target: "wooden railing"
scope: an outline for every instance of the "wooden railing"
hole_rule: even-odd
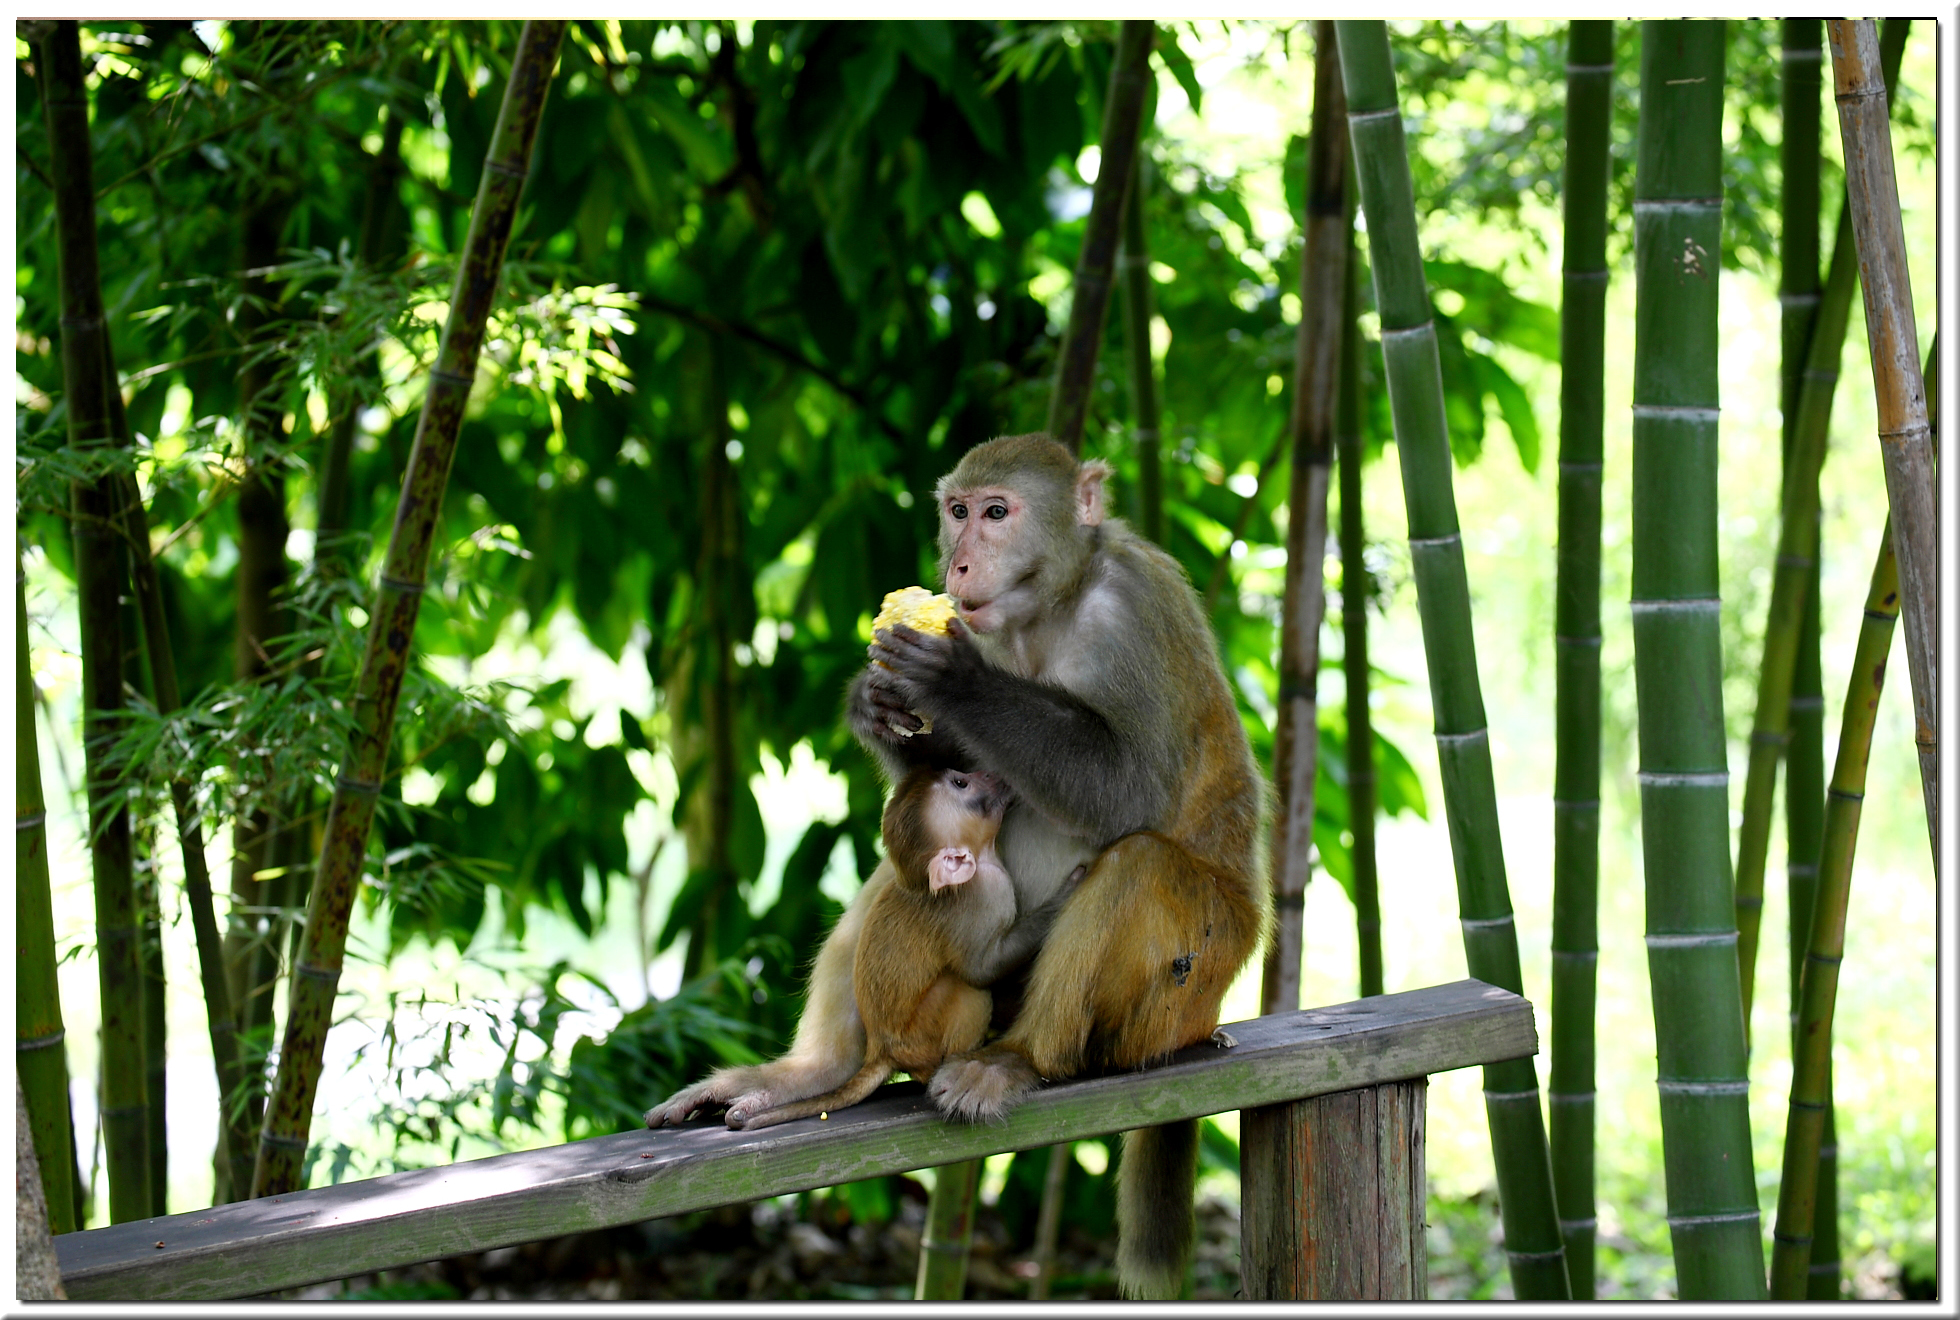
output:
[[[862,1105],[751,1134],[712,1122],[680,1129],[632,1132],[62,1235],[54,1240],[71,1299],[183,1301],[246,1297],[427,1261],[1232,1110],[1241,1110],[1242,1270],[1246,1298],[1418,1298],[1425,1295],[1423,1127],[1426,1078],[1432,1073],[1533,1055],[1538,1041],[1530,1002],[1484,983],[1467,981],[1228,1025],[1234,1047],[1194,1046],[1157,1068],[1067,1082],[1034,1092],[1000,1125],[971,1126],[943,1121],[914,1083],[892,1086]]]

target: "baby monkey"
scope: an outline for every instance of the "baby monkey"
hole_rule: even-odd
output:
[[[1026,930],[1009,939],[1018,912],[1014,886],[996,851],[996,836],[1012,793],[1000,778],[985,772],[918,767],[901,780],[882,813],[882,833],[888,858],[867,883],[874,886],[852,967],[854,995],[866,1035],[865,1062],[858,1072],[834,1091],[760,1111],[733,1125],[751,1130],[846,1107],[865,1099],[900,1069],[924,1083],[947,1056],[973,1050],[982,1043],[990,1021],[993,1000],[987,986],[1033,950],[1041,932]]]

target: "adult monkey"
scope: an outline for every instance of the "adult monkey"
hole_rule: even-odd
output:
[[[1054,922],[1034,960],[1019,1014],[995,1044],[949,1060],[934,1074],[929,1093],[950,1116],[991,1120],[1043,1079],[1066,1078],[1092,1066],[1139,1067],[1213,1034],[1223,994],[1258,945],[1271,913],[1259,848],[1265,793],[1197,597],[1174,560],[1105,514],[1105,463],[1080,463],[1050,437],[1033,435],[997,439],[973,448],[939,485],[942,572],[963,624],[941,639],[900,627],[881,633],[848,696],[847,719],[894,784],[914,765],[984,765],[1016,792],[996,842],[1028,922]],[[861,893],[821,949],[793,1048],[780,1061],[719,1072],[648,1113],[649,1126],[676,1123],[711,1103],[743,1116],[839,1086],[863,1063],[864,1037],[848,979],[866,901]],[[1130,1296],[1176,1296],[1190,1257],[1198,1124],[1187,1121],[1126,1134],[1119,1184],[1119,1279]],[[1065,881],[1084,862],[1091,868],[1071,892]],[[1058,916],[1050,899],[1067,892]]]
[[[943,577],[964,625],[939,638],[900,627],[881,633],[848,702],[852,728],[895,777],[907,764],[960,756],[1003,777],[1018,796],[998,836],[1003,861],[1017,882],[1052,888],[1089,852],[1099,854],[1062,909],[1035,959],[1019,1014],[998,1042],[941,1066],[929,1091],[949,1116],[990,1120],[1043,1079],[1065,1078],[1092,1066],[1137,1067],[1212,1036],[1225,990],[1253,953],[1271,916],[1259,846],[1265,792],[1197,596],[1174,560],[1105,513],[1105,463],[1081,463],[1045,434],[1000,438],[974,448],[939,485]],[[1198,1125],[1194,1120],[1126,1134],[1118,1197],[1120,1281],[1131,1296],[1176,1296],[1190,1255]]]

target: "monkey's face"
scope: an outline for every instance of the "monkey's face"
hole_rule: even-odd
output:
[[[1038,507],[1009,485],[946,490],[941,495],[941,542],[946,593],[955,600],[961,620],[976,633],[988,633],[1025,614],[1034,603],[1034,587],[1040,564],[1039,548],[1047,539],[1036,525],[1039,519]]]
[[[1011,790],[999,776],[983,771],[949,770],[942,773],[936,786],[944,807],[942,818],[948,827],[940,837],[949,838],[967,831],[958,828],[958,822],[978,819],[997,827],[1013,795]]]

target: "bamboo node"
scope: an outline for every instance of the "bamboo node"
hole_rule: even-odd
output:
[[[1650,933],[1643,938],[1649,950],[1682,948],[1711,947],[1734,945],[1737,941],[1737,932],[1731,930],[1722,932],[1680,933]]]
[[[1503,1092],[1486,1090],[1482,1094],[1486,1102],[1513,1103],[1528,1099],[1535,1104],[1538,1096],[1537,1087],[1527,1089]]]
[[[492,159],[485,162],[485,171],[522,182],[527,178],[527,171],[504,161]]]
[[[1594,949],[1552,949],[1552,956],[1555,962],[1563,961],[1583,963],[1597,963],[1598,949]]]
[[[260,1141],[262,1145],[269,1145],[288,1150],[304,1151],[308,1144],[306,1138],[297,1138],[265,1130],[260,1133]]]
[[[1575,64],[1567,63],[1566,68],[1567,76],[1590,74],[1609,74],[1614,70],[1614,65],[1610,63],[1602,64]]]
[[[1372,111],[1360,111],[1350,110],[1348,116],[1350,125],[1380,120],[1393,117],[1399,120],[1399,107],[1391,106],[1386,108]]]
[[[379,583],[383,588],[405,594],[421,594],[426,590],[427,582],[413,582],[393,577],[384,573],[379,578]]]
[[[1759,1222],[1761,1213],[1755,1209],[1746,1211],[1722,1212],[1702,1215],[1668,1216],[1667,1221],[1670,1227],[1691,1227],[1726,1223]]]
[[[48,1048],[61,1044],[65,1039],[65,1029],[58,1029],[47,1035],[26,1039],[16,1039],[16,1054]]]
[[[1488,740],[1488,726],[1471,731],[1462,733],[1444,733],[1438,732],[1433,735],[1436,742],[1453,746],[1468,745]]]
[[[452,371],[439,367],[435,367],[430,370],[430,376],[465,386],[474,386],[474,373],[464,373]]]
[[[371,796],[378,795],[381,785],[377,782],[362,781],[346,776],[340,776],[335,782],[337,791],[344,791],[351,794]]]
[[[1578,1231],[1589,1231],[1595,1229],[1597,1224],[1597,1217],[1586,1217],[1584,1218],[1568,1219],[1562,1218],[1558,1221],[1562,1230],[1567,1232]]]
[[[1636,778],[1641,787],[1683,787],[1726,788],[1730,778],[1726,771],[1710,772],[1650,772],[1645,770],[1637,772]]]
[[[1656,420],[1703,421],[1719,421],[1721,410],[1717,407],[1679,406],[1634,403],[1631,408],[1635,419]]]
[[[1750,1084],[1746,1079],[1719,1081],[1675,1081],[1659,1079],[1656,1087],[1662,1095],[1719,1097],[1724,1096],[1747,1096]]]
[[[1565,1253],[1563,1247],[1547,1251],[1519,1251],[1507,1249],[1506,1254],[1509,1260],[1513,1262],[1524,1262],[1547,1261],[1563,1259]]]
[[[16,826],[17,832],[27,831],[40,828],[45,824],[47,814],[43,811],[24,816],[17,817]]]
[[[1573,1105],[1589,1105],[1595,1103],[1596,1091],[1588,1090],[1580,1092],[1547,1091],[1548,1102],[1554,1105],[1566,1104]]]
[[[1460,919],[1459,924],[1460,928],[1466,931],[1489,930],[1499,929],[1511,926],[1514,922],[1514,917],[1511,913],[1500,917],[1480,919]]]

